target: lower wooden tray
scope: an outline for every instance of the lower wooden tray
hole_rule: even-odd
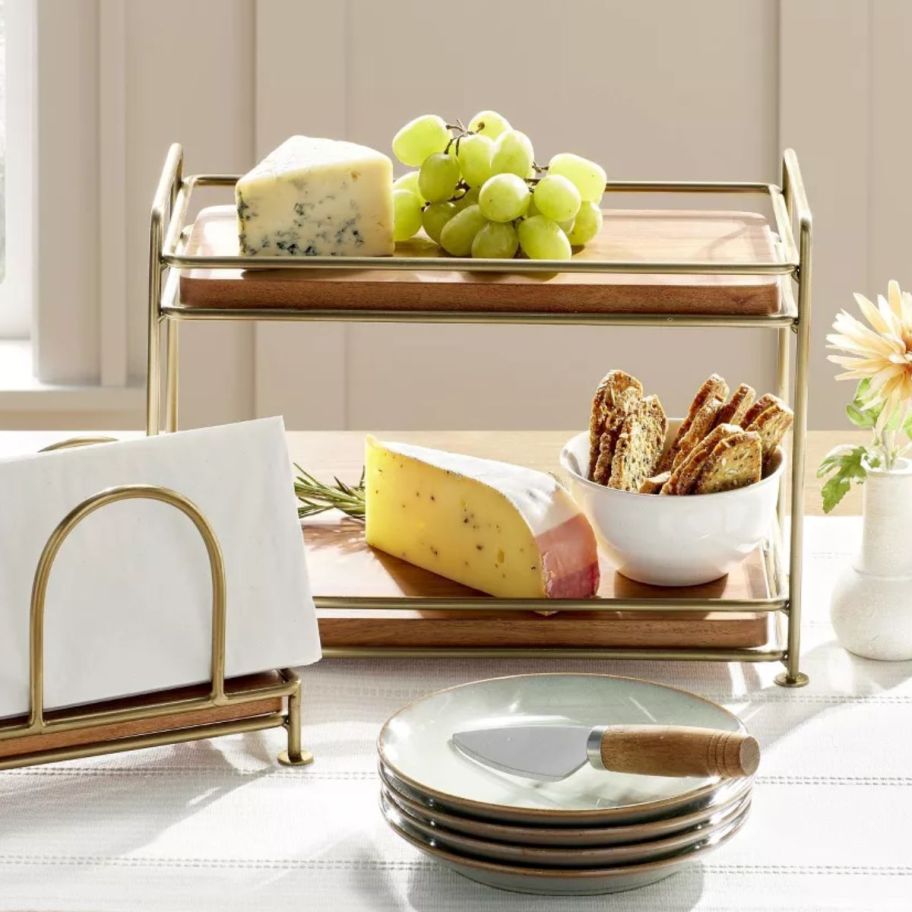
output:
[[[416,608],[317,608],[320,631],[324,647],[632,647],[760,647],[769,641],[769,615],[747,613],[661,611],[663,598],[732,599],[769,598],[762,554],[756,551],[727,577],[702,586],[683,588],[652,587],[626,579],[602,556],[602,582],[598,596],[603,599],[656,599],[656,610],[647,612],[615,611],[568,612],[545,615],[534,612],[498,611],[496,600],[367,546],[360,522],[328,515],[306,522],[304,528],[311,585],[315,596],[416,599]],[[425,610],[420,604],[421,598],[478,598],[480,602],[490,602],[491,610]]]

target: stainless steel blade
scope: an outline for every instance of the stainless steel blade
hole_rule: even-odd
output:
[[[591,728],[578,725],[539,725],[501,727],[465,731],[452,734],[452,741],[459,750],[472,759],[489,766],[515,775],[547,781],[559,781],[574,773],[587,762],[587,741]]]

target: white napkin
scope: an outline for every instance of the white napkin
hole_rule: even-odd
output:
[[[303,540],[297,515],[282,418],[269,419],[0,461],[0,717],[23,713],[28,710],[29,603],[34,570],[48,536],[66,513],[87,497],[114,485],[142,483],[168,486],[189,498],[210,522],[223,550],[227,582],[227,677],[311,663],[320,658],[319,634],[307,577]],[[51,572],[45,614],[45,707],[60,707],[207,681],[209,677],[212,599],[208,559],[202,539],[188,518],[171,506],[146,500],[131,500],[108,505],[84,520],[65,541]]]

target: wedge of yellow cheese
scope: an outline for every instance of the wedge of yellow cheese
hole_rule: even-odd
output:
[[[548,474],[513,465],[406,444],[381,442],[368,436],[365,461],[366,539],[371,546],[472,588],[503,598],[586,598],[595,594],[600,581],[595,536],[588,522],[564,489]]]

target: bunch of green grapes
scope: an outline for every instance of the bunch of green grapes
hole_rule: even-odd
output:
[[[453,257],[512,258],[521,252],[531,259],[569,259],[574,246],[583,246],[598,234],[602,226],[601,200],[607,175],[601,165],[571,153],[556,154],[545,168],[535,164],[532,142],[497,112],[484,110],[471,119],[466,129],[461,123],[449,124],[437,115],[422,115],[409,122],[396,133],[391,146],[398,161],[413,169],[393,182],[394,234],[396,242],[409,239],[421,229]]]

